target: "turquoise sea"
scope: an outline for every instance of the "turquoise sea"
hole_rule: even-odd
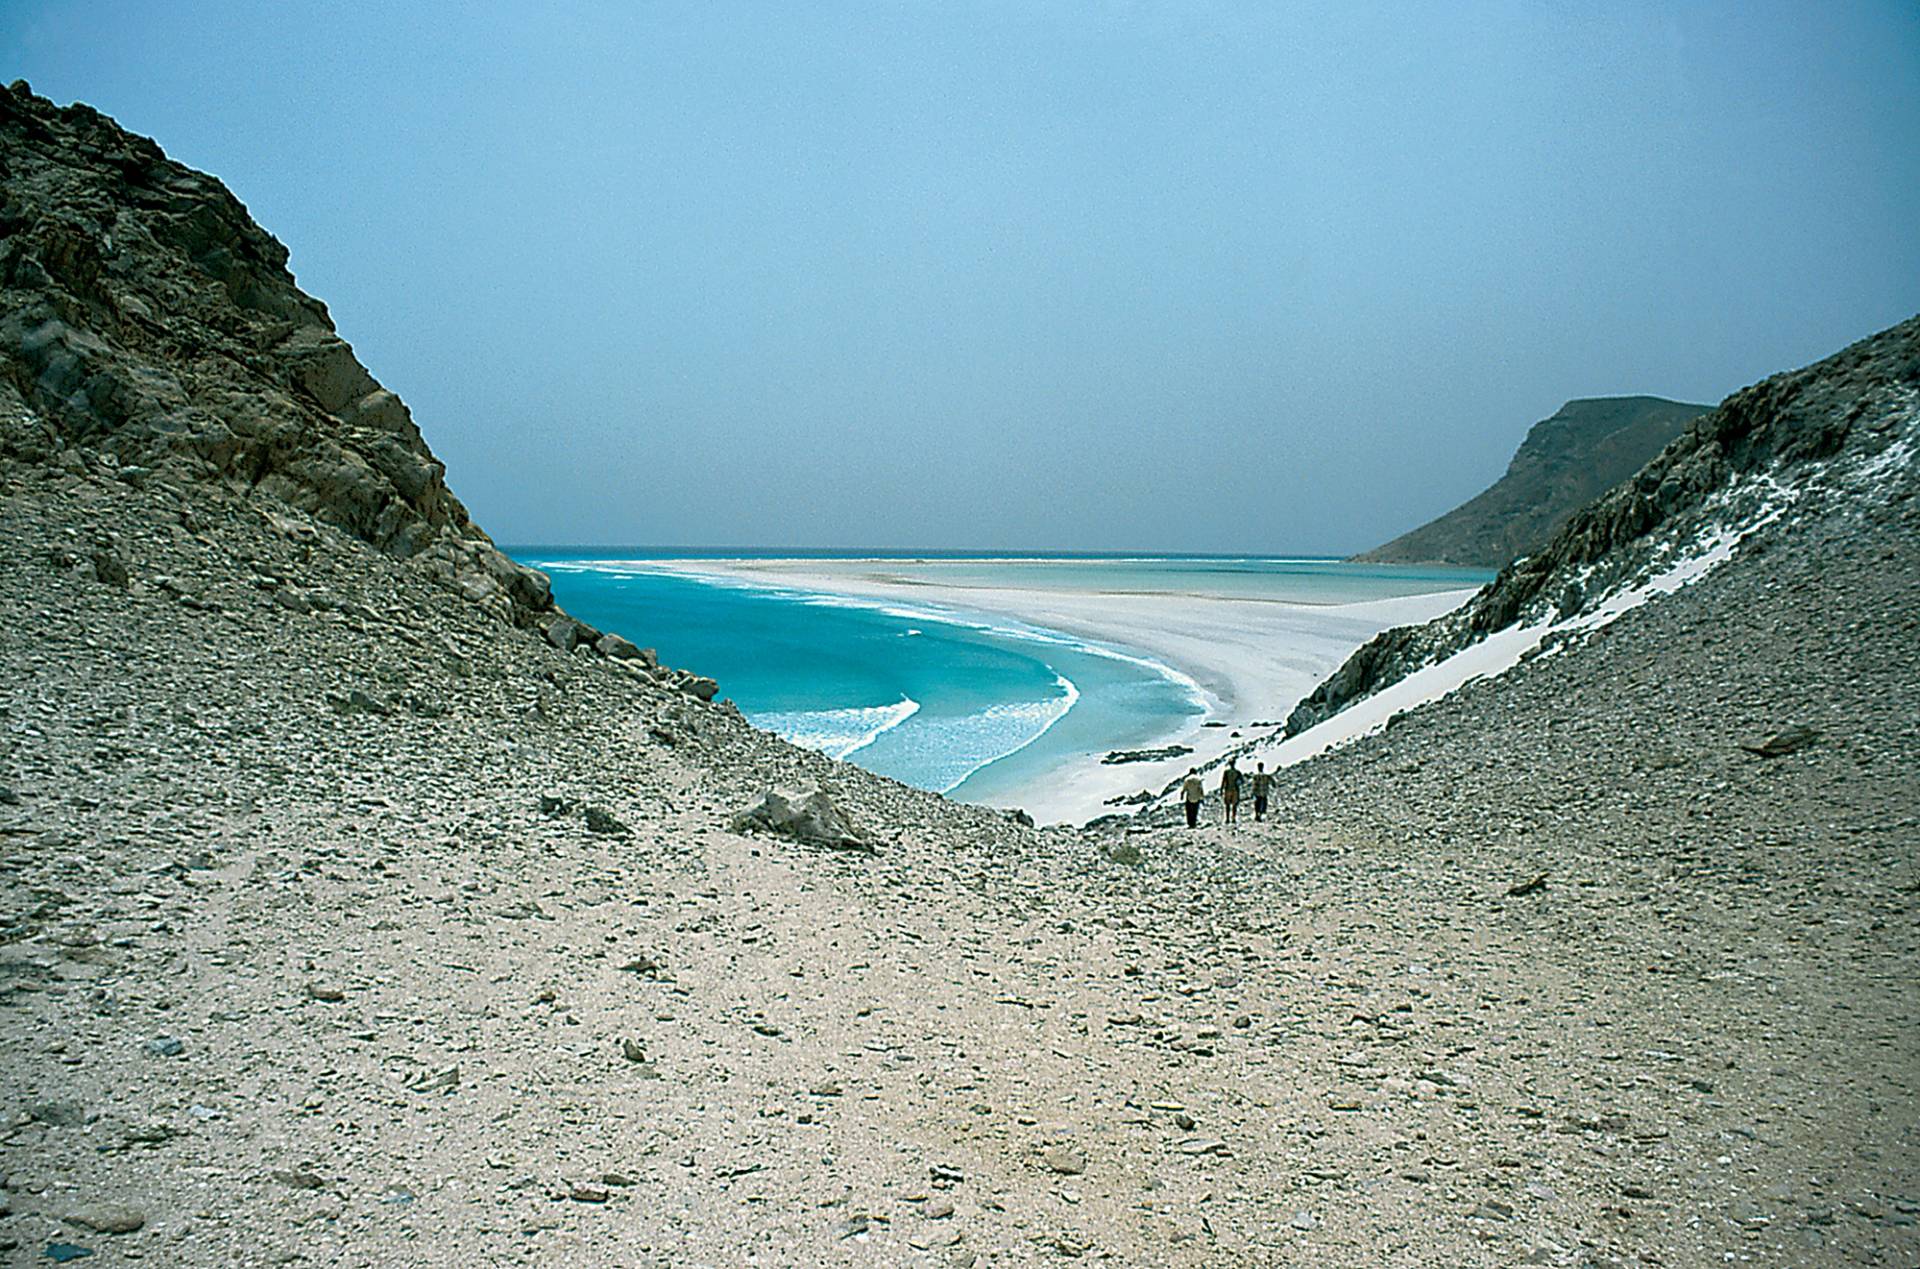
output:
[[[915,786],[989,803],[1070,755],[1149,745],[1208,708],[1203,691],[1186,676],[1137,652],[1014,622],[935,607],[849,599],[735,580],[698,579],[654,570],[649,562],[709,558],[889,559],[911,564],[916,577],[965,585],[1149,591],[1190,590],[1318,603],[1345,603],[1481,582],[1486,575],[1308,560],[957,553],[674,551],[606,547],[508,547],[515,559],[549,573],[557,602],[583,620],[657,650],[663,663],[712,676],[752,722],[800,743]]]

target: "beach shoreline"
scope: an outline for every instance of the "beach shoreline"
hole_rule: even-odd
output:
[[[1461,605],[1475,589],[1447,589],[1346,603],[1292,602],[1268,596],[1216,593],[1193,583],[1155,591],[957,583],[913,575],[912,560],[728,559],[605,560],[697,580],[823,595],[882,608],[903,603],[934,609],[962,620],[1014,621],[1139,658],[1154,669],[1196,684],[1206,712],[1174,721],[1150,747],[1189,746],[1193,752],[1168,759],[1105,765],[1105,750],[1065,756],[1016,789],[981,799],[984,805],[1023,809],[1041,823],[1082,822],[1122,808],[1112,800],[1162,788],[1185,772],[1273,729],[1301,698],[1367,639],[1392,626],[1426,621]],[[965,801],[965,780],[954,794]]]

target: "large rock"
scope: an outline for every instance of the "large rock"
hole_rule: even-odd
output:
[[[818,788],[792,790],[775,788],[769,790],[752,806],[734,816],[730,826],[733,832],[766,831],[804,843],[871,852],[874,845],[855,829],[825,791]]]

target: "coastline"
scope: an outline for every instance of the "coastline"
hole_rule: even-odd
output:
[[[774,587],[885,608],[904,604],[946,612],[961,620],[1013,621],[1099,646],[1196,685],[1207,713],[1174,722],[1154,746],[1189,745],[1194,752],[1172,759],[1104,766],[1104,751],[1075,754],[1051,766],[1015,791],[982,800],[987,805],[1022,808],[1042,824],[1088,820],[1118,809],[1107,801],[1146,789],[1157,792],[1177,776],[1262,733],[1255,722],[1279,723],[1297,702],[1369,637],[1391,626],[1425,621],[1461,605],[1476,589],[1443,590],[1349,603],[1310,603],[1215,593],[1195,584],[1157,591],[1080,589],[956,583],[911,576],[913,560],[729,559],[619,560],[622,565],[726,584]]]

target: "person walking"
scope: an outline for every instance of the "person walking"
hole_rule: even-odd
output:
[[[1192,828],[1197,826],[1200,807],[1204,797],[1204,786],[1196,768],[1190,770],[1182,786],[1182,797],[1185,811],[1187,826]]]
[[[1264,762],[1257,763],[1257,769],[1251,780],[1254,809],[1256,821],[1262,821],[1267,809],[1274,776],[1265,770]]]
[[[1237,823],[1237,813],[1241,795],[1241,774],[1238,770],[1233,759],[1229,759],[1221,777],[1221,790],[1225,811],[1225,823],[1229,825]]]

